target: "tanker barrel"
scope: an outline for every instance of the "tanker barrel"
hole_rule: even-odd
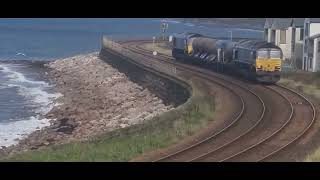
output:
[[[216,44],[217,39],[216,41],[216,39],[208,38],[198,37],[200,38],[195,38],[192,42],[192,46],[194,51],[197,52],[206,52],[210,54],[215,54],[217,53]]]

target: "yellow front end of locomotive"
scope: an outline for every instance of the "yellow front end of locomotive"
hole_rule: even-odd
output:
[[[259,58],[257,59],[256,60],[256,71],[263,71],[268,72],[281,71],[281,61],[283,60],[279,59],[269,59],[263,58]]]

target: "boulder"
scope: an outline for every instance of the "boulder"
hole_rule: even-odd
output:
[[[59,127],[56,131],[57,132],[61,132],[67,134],[72,134],[72,132],[74,128],[69,126],[61,126],[63,127]]]

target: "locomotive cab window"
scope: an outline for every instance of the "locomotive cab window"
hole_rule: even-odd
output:
[[[265,59],[269,58],[269,54],[267,49],[263,49],[258,51],[257,52],[257,58]]]
[[[276,49],[261,49],[257,51],[257,58],[264,59],[282,59],[282,52],[280,50]]]
[[[281,51],[276,49],[271,49],[270,52],[270,58],[273,59],[281,59]]]

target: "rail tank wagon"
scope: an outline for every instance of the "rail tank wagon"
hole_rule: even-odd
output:
[[[201,37],[201,35],[200,34],[190,33],[178,33],[180,34],[175,34],[171,37],[173,37],[172,42],[173,46],[172,53],[173,57],[177,59],[184,58],[186,53],[188,40],[194,37]]]
[[[275,83],[280,80],[281,63],[282,59],[282,53],[281,49],[273,44],[264,41],[254,40],[243,40],[238,42],[234,42],[227,40],[221,40],[203,36],[198,34],[186,33],[173,35],[173,44],[172,55],[175,59],[186,62],[190,62],[198,64],[208,64],[214,66],[221,66],[233,71],[238,72],[246,78],[255,80],[259,82],[271,83]]]

